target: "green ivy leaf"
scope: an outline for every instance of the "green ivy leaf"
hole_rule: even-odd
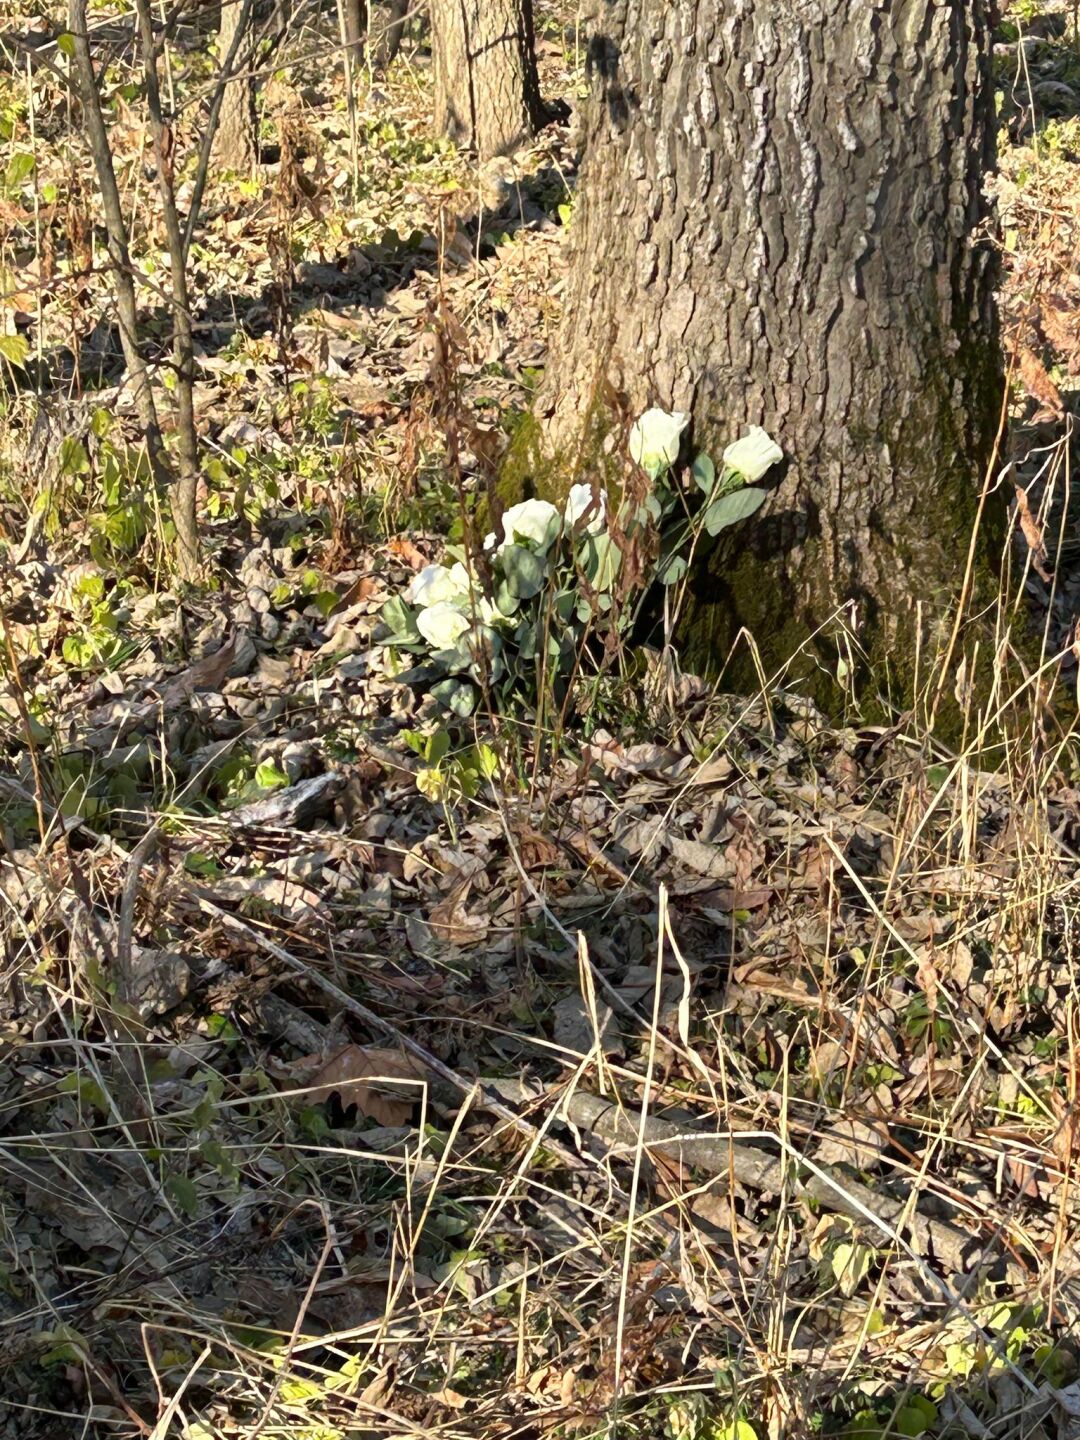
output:
[[[256,768],[255,777],[255,784],[264,790],[272,790],[288,786],[291,782],[288,775],[272,762],[268,761],[260,763]]]
[[[607,533],[603,533],[595,536],[588,536],[581,556],[583,568],[590,585],[598,591],[606,592],[612,589],[621,565],[621,552]]]
[[[451,736],[445,728],[440,726],[427,739],[424,757],[429,765],[436,766],[445,758],[451,748]]]
[[[198,850],[194,850],[185,855],[183,859],[183,867],[189,873],[197,876],[214,877],[221,873],[219,865],[212,856]]]
[[[447,678],[432,687],[431,693],[440,704],[461,718],[466,718],[472,714],[477,702],[477,692],[470,683],[451,678]]]
[[[8,164],[6,174],[6,185],[10,193],[18,190],[26,179],[31,175],[34,170],[36,163],[34,155],[30,152],[23,151],[14,153]]]
[[[477,767],[480,773],[485,779],[490,780],[498,771],[499,762],[497,753],[489,744],[481,742],[476,748],[476,757]]]
[[[830,1266],[842,1295],[850,1297],[854,1294],[869,1271],[874,1257],[874,1252],[872,1248],[857,1241],[841,1241],[832,1251],[830,1257]]]
[[[63,439],[59,448],[59,464],[61,472],[65,475],[70,476],[86,473],[89,469],[89,459],[85,448],[78,439],[68,436]]]

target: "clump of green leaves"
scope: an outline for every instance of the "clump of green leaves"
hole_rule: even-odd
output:
[[[441,726],[428,734],[407,730],[402,734],[406,742],[423,763],[416,776],[417,789],[430,800],[442,806],[452,835],[455,831],[453,816],[455,808],[465,801],[475,798],[484,784],[496,774],[499,763],[497,754],[491,745],[483,742],[454,749],[452,732]]]

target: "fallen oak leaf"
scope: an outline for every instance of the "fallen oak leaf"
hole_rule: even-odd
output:
[[[163,684],[159,692],[160,703],[164,709],[170,710],[179,706],[194,693],[201,690],[218,690],[223,683],[235,657],[237,634],[234,630],[227,641],[212,654],[201,658]]]
[[[1021,382],[1027,394],[1040,402],[1043,407],[1059,418],[1064,412],[1064,405],[1060,392],[1048,374],[1042,362],[1028,346],[1020,346],[1019,351],[1019,361],[1018,366]]]
[[[470,875],[453,888],[442,901],[432,909],[427,922],[434,938],[440,942],[461,946],[468,946],[480,943],[487,935],[490,923],[488,916],[479,914],[470,915],[465,905],[472,887],[472,879]]]
[[[560,847],[548,837],[527,825],[515,825],[512,830],[517,841],[519,857],[524,868],[529,871],[548,868],[559,863],[562,858]]]
[[[363,575],[354,580],[337,600],[330,612],[330,616],[336,616],[346,611],[355,605],[368,600],[377,593],[379,587],[377,582],[369,575]]]
[[[295,1098],[314,1105],[337,1093],[344,1109],[355,1104],[359,1112],[380,1126],[397,1127],[409,1123],[426,1077],[420,1066],[399,1050],[364,1046],[350,1042],[328,1057],[310,1056],[281,1067],[281,1077],[304,1094]]]
[[[405,535],[390,538],[387,544],[387,548],[391,554],[402,560],[414,570],[419,570],[428,564],[428,559],[420,549]]]

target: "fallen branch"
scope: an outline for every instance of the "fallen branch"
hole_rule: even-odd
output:
[[[984,1261],[979,1238],[946,1221],[908,1213],[909,1198],[895,1199],[792,1151],[791,1160],[775,1156],[732,1133],[697,1133],[657,1117],[646,1117],[643,1140],[649,1151],[663,1158],[714,1175],[728,1175],[749,1190],[779,1194],[786,1189],[828,1211],[874,1226],[911,1251],[918,1261],[931,1254],[953,1273],[966,1275],[973,1282]],[[614,1147],[637,1148],[639,1118],[611,1102],[576,1088],[562,1103],[567,1121]],[[487,1083],[507,1100],[537,1099],[537,1091],[518,1081],[496,1080]],[[1004,1278],[1014,1286],[1024,1286],[1030,1277],[1020,1262],[1004,1257]],[[911,1234],[907,1243],[899,1233],[902,1226]],[[757,1138],[781,1140],[761,1132],[754,1132]]]

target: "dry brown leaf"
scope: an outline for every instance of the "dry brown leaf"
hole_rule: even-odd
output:
[[[765,846],[750,830],[742,830],[725,848],[724,855],[732,873],[736,890],[748,890],[753,879],[759,875],[765,864]]]
[[[1028,346],[1020,346],[1018,368],[1021,381],[1027,394],[1038,401],[1055,415],[1060,417],[1064,412],[1064,405],[1059,391],[1040,360]]]
[[[297,1087],[306,1087],[305,1102],[316,1103],[338,1093],[344,1108],[355,1104],[360,1112],[380,1125],[399,1126],[409,1123],[421,1092],[417,1082],[425,1078],[419,1067],[405,1053],[393,1049],[369,1047],[348,1043],[328,1058],[313,1056],[295,1062],[288,1068]]]
[[[455,1410],[463,1410],[468,1408],[472,1402],[464,1395],[450,1387],[445,1387],[429,1396],[431,1400]]]
[[[1052,578],[1046,567],[1048,556],[1045,544],[1043,531],[1031,511],[1028,496],[1023,487],[1016,485],[1015,490],[1018,516],[1021,529],[1030,550],[1033,568],[1048,585]]]
[[[428,918],[428,924],[436,940],[460,946],[468,946],[480,943],[486,937],[489,927],[488,915],[469,914],[465,905],[472,886],[472,877],[468,877],[452,889],[446,897],[433,908]]]
[[[216,690],[220,688],[235,657],[236,643],[236,632],[215,653],[203,657],[178,674],[170,678],[160,689],[160,703],[167,710],[178,706],[191,695],[200,690]]]
[[[378,592],[379,585],[369,574],[359,577],[351,583],[339,598],[330,613],[333,616],[339,615],[352,607],[369,599]]]
[[[398,557],[415,570],[421,569],[428,564],[428,559],[420,549],[405,535],[390,538],[386,546],[391,554]]]
[[[521,826],[514,829],[522,865],[528,871],[547,868],[558,863],[561,858],[561,851],[557,844],[536,830],[526,826]]]
[[[289,877],[272,872],[251,876],[217,876],[209,886],[195,887],[202,893],[219,902],[228,905],[237,905],[253,900],[286,916],[297,927],[329,921],[329,912],[317,891]]]
[[[736,982],[794,1003],[816,1005],[820,1003],[819,997],[811,993],[803,981],[777,975],[761,969],[755,969],[756,961],[752,961],[734,970],[733,977]]]
[[[731,912],[736,911],[761,909],[770,902],[776,892],[771,888],[764,887],[741,890],[725,887],[698,892],[694,897],[695,903],[701,907],[702,912],[711,918],[711,911],[722,917],[721,921],[726,922]]]
[[[1064,296],[1057,293],[1043,297],[1039,315],[1039,325],[1048,342],[1054,346],[1064,360],[1069,361],[1074,356],[1080,354],[1080,310],[1070,304]]]

